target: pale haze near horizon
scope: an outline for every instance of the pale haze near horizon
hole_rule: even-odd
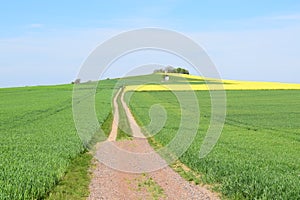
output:
[[[300,83],[298,76],[300,71],[300,2],[294,1],[279,2],[275,1],[253,1],[244,4],[238,1],[216,1],[212,2],[204,1],[185,1],[167,0],[150,2],[136,1],[113,1],[102,3],[98,1],[75,3],[68,1],[62,3],[58,1],[44,2],[27,1],[16,4],[10,3],[2,4],[0,15],[1,19],[0,44],[0,72],[1,76],[0,87],[7,87],[69,83],[75,79],[83,62],[98,45],[117,34],[134,29],[148,27],[155,27],[177,31],[189,37],[203,47],[214,63],[223,79]],[[103,77],[121,77],[138,65],[153,63],[188,68],[193,74],[197,73],[189,65],[182,60],[162,53],[144,52],[145,54],[131,55],[113,64]]]

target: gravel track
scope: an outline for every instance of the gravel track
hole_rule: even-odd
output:
[[[112,131],[107,141],[100,144],[96,153],[97,161],[95,158],[95,169],[93,169],[92,180],[89,187],[90,193],[89,200],[104,199],[114,200],[115,199],[154,199],[155,195],[146,187],[141,187],[141,181],[145,179],[145,177],[150,178],[163,189],[164,195],[160,195],[158,199],[206,199],[219,199],[218,195],[210,191],[204,187],[198,186],[185,180],[181,176],[166,165],[161,169],[152,172],[140,173],[130,173],[125,170],[117,170],[107,166],[100,162],[99,155],[102,159],[104,154],[109,155],[113,158],[115,154],[114,150],[117,148],[127,152],[138,153],[151,153],[158,157],[160,157],[153,149],[143,135],[128,107],[123,99],[124,92],[120,95],[121,89],[114,98],[114,118],[112,127]],[[121,95],[121,102],[129,121],[133,136],[135,136],[132,140],[120,141],[115,141],[116,139],[119,115],[117,102],[116,100]],[[109,165],[115,168],[124,169],[129,166],[135,166],[136,164],[134,159],[127,159],[125,155],[119,162],[114,160],[116,165]],[[145,162],[148,166],[152,161],[148,163]],[[104,158],[107,159],[108,155]],[[159,162],[161,162],[161,157]]]

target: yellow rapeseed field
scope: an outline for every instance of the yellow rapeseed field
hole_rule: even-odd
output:
[[[256,82],[244,81],[224,80],[220,80],[191,75],[181,74],[169,74],[170,77],[175,76],[184,78],[191,79],[195,80],[189,80],[189,85],[187,81],[183,81],[188,84],[166,84],[162,83],[161,85],[131,85],[126,87],[126,91],[156,91],[179,90],[292,90],[290,89],[296,90],[300,90],[300,84],[281,83],[273,82]],[[196,84],[204,81],[208,81],[212,82],[208,84]]]

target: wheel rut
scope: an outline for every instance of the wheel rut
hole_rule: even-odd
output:
[[[111,133],[106,141],[99,145],[96,153],[95,166],[92,173],[92,179],[89,187],[90,193],[89,200],[100,199],[174,199],[219,199],[218,195],[210,191],[205,187],[199,186],[185,180],[169,166],[165,162],[153,149],[149,144],[135,120],[130,110],[124,100],[124,93],[121,88],[115,96],[113,100],[114,111],[114,115]],[[119,109],[117,102],[117,98],[121,98],[121,104],[126,113],[132,133],[133,139],[131,140],[116,141],[118,128],[119,116]],[[140,156],[151,155],[145,159],[140,159]],[[159,166],[164,166],[155,171],[151,170]]]

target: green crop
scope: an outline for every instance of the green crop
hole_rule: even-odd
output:
[[[59,86],[47,86],[0,89],[0,173],[0,199],[36,199],[44,197],[57,183],[63,176],[71,160],[81,153],[86,151],[76,131],[73,119],[72,108],[72,85],[61,85]],[[102,124],[111,112],[111,97],[114,84],[113,80],[101,81],[96,97],[96,110],[99,122]]]
[[[222,134],[217,144],[211,153],[203,159],[199,158],[200,147],[207,131],[211,117],[211,107],[209,91],[195,91],[198,98],[201,114],[199,128],[195,139],[189,148],[179,159],[195,172],[201,174],[200,178],[203,183],[215,185],[224,196],[234,199],[300,199],[300,90],[272,90],[258,91],[227,91],[227,117]],[[37,199],[45,197],[64,175],[70,161],[86,150],[77,134],[73,120],[72,105],[72,85],[61,85],[59,86],[47,86],[0,89],[0,199]],[[153,104],[160,104],[167,112],[167,119],[163,129],[153,136],[155,143],[151,144],[167,145],[177,133],[181,118],[180,104],[172,92],[164,91],[149,91],[147,92],[127,92],[125,98],[139,124],[146,128],[151,121],[148,111]],[[96,112],[100,125],[111,117],[112,109],[111,104],[112,96],[120,86],[143,84],[149,82],[160,84],[162,76],[154,75],[101,81],[96,93]],[[175,79],[167,84],[186,84],[180,79]],[[96,142],[98,136],[97,133],[91,142]],[[189,80],[191,84],[196,84],[193,80]],[[188,132],[188,123],[186,128]]]
[[[198,98],[201,112],[201,116],[198,133],[194,141],[187,151],[180,157],[180,161],[201,175],[202,182],[215,185],[221,193],[227,197],[235,199],[300,199],[300,95],[300,90],[289,90],[285,91],[277,90],[269,91],[227,91],[227,116],[225,125],[221,136],[217,144],[211,153],[203,159],[199,159],[199,150],[209,125],[211,108],[209,92],[205,91],[201,91],[195,92]],[[148,112],[152,104],[160,104],[166,109],[168,116],[166,123],[163,129],[153,137],[156,141],[162,145],[168,144],[177,132],[180,122],[180,106],[172,92],[161,92],[128,92],[127,96],[131,96],[129,105],[138,122],[142,126],[146,126],[150,121]]]

